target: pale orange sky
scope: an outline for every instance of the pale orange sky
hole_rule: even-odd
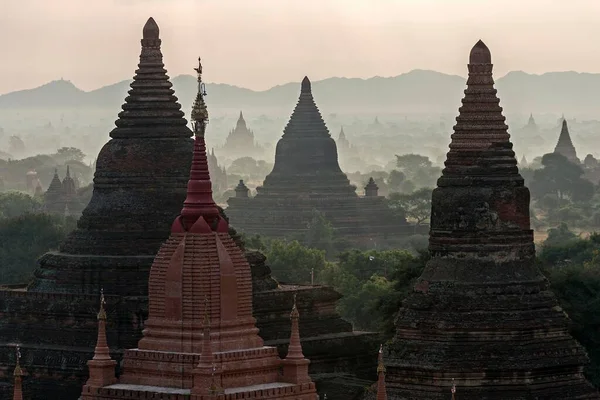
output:
[[[316,80],[334,76],[357,77],[394,76],[415,69],[429,69],[465,76],[469,48],[480,38],[491,48],[497,78],[512,70],[522,70],[532,73],[572,70],[583,72],[600,72],[600,46],[596,43],[600,35],[600,1],[596,0],[165,0],[0,0],[0,39],[2,58],[0,65],[0,93],[33,87],[63,77],[86,91],[132,77],[138,60],[142,26],[151,15],[160,26],[166,66],[170,75],[192,74],[198,54],[202,56],[206,80],[265,90],[273,85],[300,80],[305,74]]]

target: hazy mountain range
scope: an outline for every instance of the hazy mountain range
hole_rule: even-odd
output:
[[[375,77],[367,79],[351,78],[330,78],[313,83],[313,91],[318,105],[324,113],[369,111],[378,112],[414,113],[422,112],[455,114],[465,87],[465,77],[425,70],[415,70],[393,77]],[[496,84],[502,104],[507,113],[563,113],[570,116],[600,116],[600,74],[569,72],[554,72],[537,75],[516,71],[496,80]],[[126,80],[88,92],[83,91],[68,81],[59,79],[36,88],[8,93],[0,96],[0,109],[21,108],[107,108],[119,110],[129,88],[130,80]],[[207,104],[214,109],[256,110],[283,109],[290,111],[297,100],[299,89],[299,81],[276,86],[264,91],[256,91],[226,84],[207,84]],[[195,77],[187,74],[171,78],[176,94],[185,108],[190,106],[197,90]]]

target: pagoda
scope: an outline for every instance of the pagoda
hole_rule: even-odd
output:
[[[443,172],[433,193],[429,248],[431,259],[398,313],[395,337],[385,350],[387,369],[386,381],[389,399],[447,399],[454,382],[461,387],[459,399],[467,400],[546,399],[599,399],[598,393],[583,377],[583,367],[588,361],[585,351],[569,334],[569,320],[549,288],[549,283],[536,266],[533,233],[530,227],[530,194],[519,172],[492,75],[491,53],[482,41],[478,41],[470,52],[467,86],[452,137]]]
[[[144,26],[140,62],[121,112],[110,135],[111,139],[104,145],[97,158],[92,197],[78,222],[78,227],[55,252],[50,252],[42,257],[33,282],[29,287],[29,291],[96,294],[102,286],[110,294],[146,295],[148,272],[154,256],[167,236],[168,228],[178,211],[178,206],[185,197],[185,171],[189,169],[192,134],[173,90],[162,61],[158,24],[151,18]]]
[[[86,205],[77,192],[77,182],[71,177],[69,164],[67,165],[67,169],[65,177],[62,181],[60,180],[57,169],[56,169],[52,180],[46,192],[43,196],[43,210],[48,213],[63,215],[65,208],[69,208],[74,215],[80,215]],[[42,190],[41,185],[38,178],[37,182],[40,188],[40,190],[36,185],[36,193]]]
[[[332,225],[338,235],[360,246],[370,246],[374,238],[405,235],[412,231],[405,219],[393,215],[382,196],[358,197],[356,190],[339,166],[337,148],[315,103],[311,90],[311,83],[306,76],[301,83],[300,97],[282,136],[277,145],[273,170],[265,179],[262,186],[256,187],[257,195],[252,198],[233,197],[228,200],[227,214],[236,228],[247,233],[278,237],[301,234],[306,231],[315,209],[321,212]]]
[[[105,288],[106,335],[111,347],[110,355],[117,361],[117,375],[125,349],[136,347],[142,335],[148,313],[148,279],[150,267],[161,245],[171,234],[171,227],[187,195],[186,184],[189,178],[193,141],[183,117],[172,117],[179,107],[171,91],[161,59],[157,25],[151,18],[144,29],[141,63],[125,105],[112,138],[97,158],[95,197],[86,211],[85,225],[78,229],[79,244],[72,238],[67,239],[68,249],[82,249],[76,253],[63,250],[43,256],[41,272],[61,272],[66,280],[43,281],[38,276],[30,288],[0,289],[0,306],[4,310],[0,323],[0,400],[9,400],[2,387],[11,388],[14,360],[8,356],[17,342],[22,344],[24,366],[34,379],[28,379],[23,391],[27,400],[66,400],[77,399],[87,378],[86,363],[94,355],[98,291]],[[341,295],[329,287],[279,284],[271,275],[264,254],[248,249],[245,254],[252,270],[253,314],[265,345],[276,346],[281,357],[285,356],[291,335],[289,312],[297,293],[297,307],[301,315],[300,331],[304,355],[310,359],[309,373],[319,390],[327,394],[331,400],[346,400],[345,394],[362,390],[370,379],[373,350],[381,340],[374,333],[353,331],[351,324],[340,317],[335,306]],[[50,262],[57,259],[73,268],[60,269]],[[154,254],[149,251],[153,242],[156,246]],[[103,210],[96,221],[91,217]],[[230,226],[231,236],[236,237],[235,230]],[[170,207],[172,218],[166,218]],[[171,197],[180,198],[178,205]],[[122,270],[113,273],[117,265]],[[182,129],[189,133],[179,135]],[[122,136],[126,131],[132,136]]]
[[[229,158],[234,159],[242,157],[251,157],[255,158],[263,156],[263,148],[258,145],[255,140],[254,132],[248,128],[242,112],[240,111],[238,119],[235,128],[230,131],[227,137],[224,145],[221,149],[221,152]]]
[[[562,125],[558,141],[554,151],[554,153],[563,155],[565,157],[571,162],[579,165],[581,162],[577,157],[576,150],[572,142],[568,128],[567,121],[563,117],[562,121]]]
[[[228,190],[227,175],[225,167],[221,167],[215,154],[214,149],[212,149],[211,153],[207,155],[208,161],[208,167],[211,174],[214,189],[216,193],[221,193]]]
[[[111,137],[98,156],[92,197],[78,222],[78,227],[59,248],[44,255],[29,286],[17,289],[0,289],[0,306],[4,310],[0,324],[0,371],[8,378],[11,360],[4,355],[16,343],[21,343],[28,372],[36,379],[30,379],[24,390],[28,400],[76,399],[81,389],[81,382],[85,377],[85,365],[95,347],[89,333],[95,331],[95,321],[90,311],[96,308],[97,295],[102,287],[111,295],[106,297],[107,306],[114,314],[108,320],[109,338],[114,338],[116,349],[131,347],[139,339],[147,313],[147,294],[149,270],[162,242],[168,238],[172,222],[179,212],[185,198],[193,145],[192,135],[172,89],[162,61],[158,26],[151,17],[144,26],[139,66]],[[65,189],[56,171],[46,197]],[[64,203],[57,213],[65,214]],[[75,208],[68,204],[68,212],[73,213]],[[67,186],[72,189],[72,184],[67,180]]]
[[[281,361],[276,347],[265,346],[258,333],[252,311],[252,289],[250,265],[230,235],[227,221],[222,216],[213,199],[204,137],[208,115],[203,96],[201,63],[197,69],[199,88],[192,113],[195,142],[187,194],[181,213],[173,222],[170,236],[160,249],[151,268],[149,283],[149,315],[138,348],[127,350],[123,362],[123,371],[116,383],[113,375],[107,373],[108,353],[102,324],[100,323],[96,356],[89,362],[90,378],[83,389],[81,400],[137,399],[160,398],[167,400],[177,400],[183,397],[193,400],[222,399],[229,400],[245,398],[272,399],[318,400],[316,389],[308,374],[308,361],[302,353],[298,324],[299,313],[295,304],[291,314],[292,328],[287,357]]]

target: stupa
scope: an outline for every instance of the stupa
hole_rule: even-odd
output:
[[[572,142],[568,128],[567,120],[563,118],[562,121],[562,125],[558,141],[556,146],[554,152],[562,155],[572,162],[579,165],[581,162],[577,157],[576,150]]]
[[[48,252],[43,258],[28,291],[97,294],[101,286],[112,295],[146,295],[148,272],[154,256],[165,239],[172,220],[177,214],[179,206],[185,197],[185,173],[189,168],[191,149],[191,133],[163,65],[158,24],[151,18],[144,26],[140,62],[121,112],[108,141],[97,157],[93,194],[78,223],[78,229],[74,231],[56,252]]]
[[[158,26],[151,17],[144,26],[140,62],[130,90],[109,141],[100,152],[97,161],[92,199],[79,220],[78,227],[57,250],[44,255],[29,287],[13,290],[0,288],[0,305],[4,311],[0,324],[0,368],[5,378],[10,375],[11,361],[6,355],[15,343],[20,343],[28,372],[33,378],[26,381],[23,389],[28,400],[75,399],[80,392],[81,382],[86,376],[85,365],[95,347],[89,333],[95,330],[94,313],[98,292],[102,287],[111,295],[106,297],[107,306],[111,313],[108,320],[109,334],[118,349],[132,347],[139,338],[147,311],[147,291],[150,266],[162,242],[168,238],[172,222],[179,212],[185,198],[193,145],[192,135],[172,89],[162,61]],[[49,192],[64,188],[56,173]],[[64,204],[58,212],[65,213]]]
[[[117,382],[106,371],[107,356],[105,335],[100,333],[95,357],[90,363],[90,378],[83,389],[81,400],[139,399],[160,398],[167,400],[189,399],[194,400],[222,399],[229,400],[246,398],[271,399],[318,400],[315,387],[308,374],[308,361],[302,353],[298,324],[299,314],[295,304],[291,313],[292,331],[287,357],[283,360],[279,359],[277,348],[265,346],[258,333],[252,313],[252,289],[250,265],[230,235],[227,221],[222,216],[213,199],[204,138],[208,114],[203,98],[201,63],[197,69],[199,89],[192,113],[195,142],[187,194],[181,213],[173,222],[169,239],[162,245],[151,268],[149,283],[149,316],[138,348],[125,351],[123,370]],[[104,329],[100,323],[99,332]]]
[[[70,209],[73,215],[80,215],[85,206],[85,199],[77,194],[77,184],[73,177],[71,177],[69,165],[67,167],[65,178],[61,181],[58,174],[58,170],[56,169],[52,180],[46,192],[43,196],[43,210],[48,213],[58,214],[63,215],[65,208]],[[40,185],[39,191],[42,190]],[[36,193],[38,190],[36,186]]]
[[[240,111],[238,119],[235,128],[230,131],[227,137],[224,145],[220,150],[220,154],[224,154],[227,158],[234,159],[242,157],[251,157],[255,158],[263,156],[264,149],[258,145],[255,140],[254,132],[248,128],[242,112]]]
[[[458,398],[466,400],[549,399],[599,399],[598,393],[583,377],[583,367],[588,362],[585,350],[569,335],[569,320],[549,288],[549,283],[535,265],[535,252],[529,214],[530,194],[519,172],[492,75],[491,52],[480,40],[470,52],[467,85],[442,175],[433,193],[429,248],[431,259],[398,313],[396,336],[385,349],[387,391],[389,400],[412,399],[448,399],[454,381],[460,388]]]
[[[228,200],[227,214],[236,228],[244,232],[274,237],[281,237],[300,234],[305,231],[315,209],[321,212],[332,225],[338,235],[360,245],[371,245],[373,239],[380,237],[397,236],[413,232],[406,220],[392,214],[383,197],[358,197],[356,190],[339,166],[336,143],[331,137],[313,98],[310,80],[306,76],[301,83],[300,97],[282,136],[277,145],[273,170],[265,179],[262,186],[257,187],[257,195],[252,198],[233,197]]]
[[[153,97],[157,104],[141,101],[138,89],[154,87],[161,94],[170,87],[161,63],[150,63],[146,59],[136,74],[154,78],[143,82],[134,81],[132,92],[124,107],[128,110],[147,110],[144,117],[137,118],[137,126],[128,118],[131,137],[127,140],[118,133],[121,129],[113,131],[112,145],[105,147],[97,160],[96,196],[101,196],[90,204],[92,216],[100,208],[105,213],[100,220],[107,229],[105,236],[96,231],[97,223],[88,223],[79,229],[82,250],[89,237],[97,254],[58,252],[49,255],[70,262],[75,276],[79,268],[90,275],[81,274],[80,287],[72,281],[57,281],[55,285],[36,286],[31,289],[0,289],[0,305],[4,311],[0,324],[0,400],[10,399],[3,387],[11,389],[14,359],[9,358],[15,343],[22,343],[23,363],[31,378],[24,382],[23,392],[26,400],[76,400],[87,377],[87,361],[94,355],[98,291],[105,288],[106,330],[107,339],[111,344],[111,356],[116,359],[118,374],[124,350],[135,347],[140,339],[148,313],[147,287],[150,266],[154,257],[146,246],[138,246],[144,235],[139,231],[147,226],[151,228],[147,246],[156,243],[156,252],[162,243],[152,240],[160,234],[163,241],[169,237],[173,220],[179,213],[186,194],[186,184],[189,177],[193,141],[188,137],[171,136],[186,125],[177,118],[149,118],[153,114],[158,116],[171,115],[180,108],[170,97]],[[267,345],[276,346],[281,356],[285,356],[290,338],[289,312],[296,292],[298,309],[301,315],[300,331],[304,354],[311,359],[309,371],[313,380],[332,399],[348,400],[347,393],[354,393],[366,386],[372,362],[372,349],[380,340],[373,333],[353,331],[351,324],[341,318],[334,307],[341,296],[330,287],[287,285],[279,284],[273,279],[261,253],[248,250],[245,255],[252,269],[253,311],[261,336]],[[142,55],[159,54],[156,23],[151,19],[144,30]],[[148,164],[159,162],[165,166],[163,171],[158,164],[150,166],[158,191],[154,193],[148,186],[151,179],[145,170]],[[125,194],[114,193],[118,184],[133,198],[122,204],[118,202]],[[122,274],[110,273],[116,264],[125,267]],[[173,212],[171,220],[166,217],[166,201]],[[180,199],[179,204],[166,199],[168,193]],[[174,154],[168,158],[159,153],[167,150]],[[75,247],[75,239],[69,238],[69,248]],[[129,269],[130,265],[140,265],[140,271]],[[123,228],[130,229],[131,236],[123,235]],[[156,224],[163,227],[161,232],[152,230]],[[130,207],[132,220],[124,216]],[[159,129],[165,133],[165,139],[158,135]],[[109,292],[107,288],[121,291],[116,294]],[[150,66],[156,74],[148,74]],[[122,129],[123,115],[118,123]],[[85,233],[88,225],[93,232]],[[112,216],[115,225],[108,224]],[[144,136],[144,128],[150,133]]]

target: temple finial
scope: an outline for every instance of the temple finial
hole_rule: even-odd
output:
[[[198,67],[193,69],[197,72],[198,92],[194,102],[191,114],[192,125],[194,133],[197,136],[204,137],[206,126],[208,123],[208,113],[206,104],[203,97],[206,96],[205,84],[202,81],[202,68],[201,59],[199,56],[198,61]]]
[[[143,38],[146,39],[159,39],[159,31],[160,31],[158,26],[154,19],[151,16],[147,21],[143,28]]]
[[[311,93],[311,83],[308,77],[306,76],[305,76],[301,84],[301,93]]]
[[[14,381],[13,396],[13,400],[23,400],[22,386],[22,382],[23,372],[20,365],[20,357],[21,359],[20,347],[18,344],[16,347],[16,365],[14,371]]]
[[[97,319],[106,321],[107,317],[106,315],[105,306],[106,304],[104,295],[103,288],[101,288],[100,293],[100,304],[99,311],[97,315]]]
[[[98,332],[96,345],[93,359],[88,361],[89,378],[85,386],[94,387],[103,387],[111,384],[116,381],[115,372],[116,361],[112,360],[110,356],[110,350],[107,343],[106,330],[106,323],[107,317],[105,309],[106,304],[103,290],[101,287],[100,294],[100,304],[97,316],[98,320]]]
[[[299,329],[299,314],[297,304],[297,292],[294,292],[293,297],[293,303],[292,310],[290,314],[291,324],[291,330],[290,339],[288,347],[288,352],[286,358],[282,360],[283,366],[283,376],[286,381],[290,383],[301,384],[301,383],[310,382],[310,378],[308,374],[308,366],[311,362],[304,357],[301,344]]]
[[[383,344],[381,344],[379,349],[378,356],[378,363],[377,372],[378,376],[377,389],[377,400],[387,400],[387,393],[385,379],[385,373],[386,371],[383,359]]]
[[[455,400],[456,387],[454,378],[452,378],[452,385],[451,390],[452,396],[452,400]]]
[[[474,46],[471,50],[469,60],[469,64],[491,64],[491,53],[489,49],[482,40],[479,40]]]

